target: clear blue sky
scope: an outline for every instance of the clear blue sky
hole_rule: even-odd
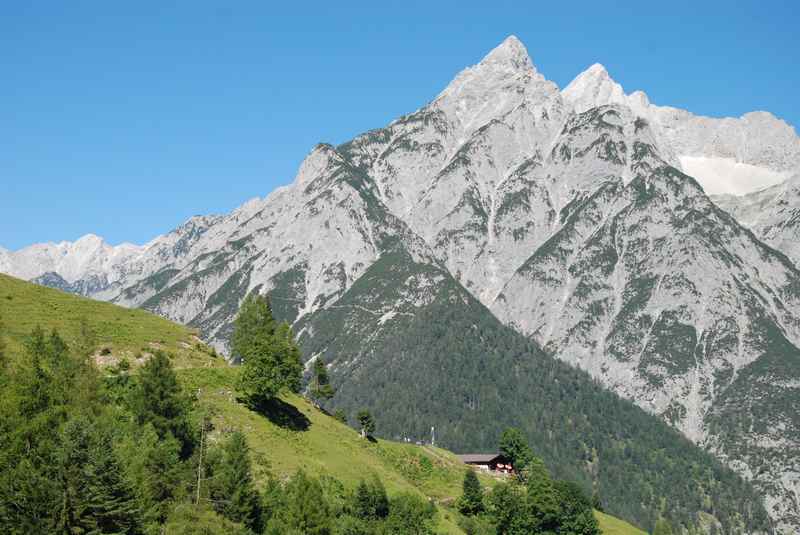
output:
[[[383,126],[398,115],[417,109],[435,96],[461,68],[474,63],[511,33],[524,41],[538,69],[561,87],[593,62],[602,62],[627,91],[643,88],[656,104],[669,104],[711,116],[738,115],[754,109],[767,109],[797,127],[800,123],[797,94],[800,86],[800,17],[797,1],[726,2],[576,2],[552,1],[307,2],[95,2],[2,2],[0,15],[0,245],[13,249],[38,241],[73,239],[92,231],[112,242],[143,243],[195,214],[226,212],[291,180],[302,159],[316,142],[340,143],[367,129]]]

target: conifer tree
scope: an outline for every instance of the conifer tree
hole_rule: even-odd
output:
[[[258,351],[259,347],[263,340],[271,338],[275,333],[277,325],[273,317],[270,305],[266,298],[256,293],[251,293],[245,299],[241,305],[234,323],[234,330],[231,340],[232,355],[237,359],[244,359]]]
[[[89,455],[90,443],[89,423],[83,420],[75,420],[67,423],[62,434],[61,446],[57,456],[57,469],[56,486],[58,494],[58,508],[55,512],[55,529],[58,534],[87,533],[92,527],[91,511],[88,502],[87,491],[88,481],[84,467],[88,466],[90,460]]]
[[[227,519],[244,525],[255,532],[260,531],[261,522],[260,498],[254,486],[248,445],[242,432],[236,431],[228,438],[223,445],[220,459],[214,469],[211,497],[215,509]]]
[[[258,405],[265,403],[285,389],[298,393],[302,380],[302,365],[300,351],[295,342],[289,325],[285,323],[276,325],[268,302],[263,296],[252,294],[245,299],[235,321],[232,342],[233,355],[241,361],[242,367],[239,384],[240,389],[251,404]]]
[[[484,509],[483,498],[483,493],[480,482],[473,469],[467,469],[463,482],[463,492],[458,503],[458,509],[463,514],[469,516],[481,513]]]
[[[150,422],[162,440],[169,434],[180,442],[183,457],[187,456],[191,451],[193,439],[188,421],[188,399],[184,396],[171,362],[165,353],[158,351],[145,364],[138,373],[137,384],[132,393],[131,407],[139,426]]]
[[[276,530],[273,523],[272,533],[285,533],[294,531],[307,535],[330,535],[332,531],[332,521],[327,503],[324,499],[322,488],[318,480],[309,477],[302,471],[298,471],[285,487],[286,501],[285,509],[281,512],[279,521],[283,526],[283,530]]]
[[[113,449],[113,437],[110,430],[102,430],[93,442],[90,452],[90,461],[85,468],[87,485],[86,492],[87,504],[92,516],[92,530],[88,533],[107,534],[132,535],[140,533],[140,518],[133,491],[125,477]]]
[[[372,435],[375,431],[375,422],[373,417],[369,411],[365,409],[362,410],[357,413],[357,418],[361,428],[360,432],[363,439]]]

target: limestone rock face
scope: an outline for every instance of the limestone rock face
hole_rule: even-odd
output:
[[[34,245],[16,252],[0,250],[0,271],[101,299],[148,309],[201,329],[206,338],[224,350],[239,302],[252,290],[269,294],[277,317],[287,320],[315,347],[348,345],[335,337],[371,335],[364,322],[350,322],[341,329],[324,328],[325,311],[350,306],[353,318],[370,317],[375,329],[389,329],[396,318],[411,316],[436,294],[446,272],[502,321],[539,343],[547,352],[586,370],[610,389],[658,415],[751,480],[764,492],[771,515],[784,534],[800,530],[800,423],[796,407],[800,385],[800,229],[800,141],[790,126],[764,111],[733,119],[715,119],[652,104],[643,92],[625,93],[601,65],[593,65],[562,91],[536,70],[521,42],[511,36],[476,65],[463,71],[427,106],[339,146],[317,145],[303,162],[293,183],[225,215],[198,217],[142,246],[110,246],[94,235],[69,243]],[[388,294],[360,295],[358,301],[339,301],[372,268],[387,282],[386,272],[402,277]]]

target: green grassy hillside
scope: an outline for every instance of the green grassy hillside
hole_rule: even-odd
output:
[[[46,330],[57,329],[68,343],[77,340],[84,318],[96,336],[98,347],[96,358],[99,364],[112,364],[125,357],[135,366],[139,357],[160,349],[174,356],[173,362],[176,367],[225,366],[223,358],[210,358],[215,353],[199,339],[195,330],[176,324],[146,311],[121,307],[108,303],[91,300],[0,274],[0,318],[9,348],[13,353],[18,350],[26,337],[37,325]]]
[[[356,431],[316,408],[304,398],[296,395],[286,395],[271,407],[268,414],[256,413],[237,401],[232,385],[236,382],[237,369],[185,369],[180,371],[180,378],[187,389],[197,394],[199,406],[211,414],[215,428],[210,440],[217,440],[226,430],[241,429],[247,437],[257,469],[256,477],[263,482],[270,474],[285,479],[299,469],[318,476],[326,475],[334,477],[347,486],[355,486],[361,480],[375,473],[383,480],[390,495],[404,491],[414,492],[433,499],[439,507],[439,528],[447,533],[461,533],[456,524],[457,513],[450,507],[460,495],[465,467],[452,452],[438,448],[383,440],[369,441],[362,439]],[[603,532],[610,535],[640,535],[644,532],[617,518],[598,512],[597,517]],[[498,481],[492,477],[478,474],[484,486],[491,487]]]
[[[465,467],[452,452],[438,448],[383,440],[363,440],[356,431],[317,408],[301,396],[289,394],[272,403],[264,412],[255,412],[239,401],[235,390],[238,369],[229,366],[200,342],[195,331],[140,310],[130,310],[106,303],[87,299],[0,275],[0,316],[3,322],[2,334],[11,354],[17,354],[27,336],[37,325],[48,331],[56,328],[68,342],[78,340],[83,319],[96,333],[98,347],[108,349],[108,356],[97,353],[96,360],[110,364],[122,357],[129,358],[135,363],[136,358],[158,348],[171,354],[184,389],[196,395],[195,411],[209,414],[214,425],[208,440],[218,441],[231,430],[240,430],[246,435],[251,452],[257,483],[262,484],[271,476],[285,479],[300,469],[317,476],[330,475],[352,488],[361,480],[376,475],[383,481],[389,494],[411,492],[432,499],[438,506],[438,527],[441,532],[452,534],[464,533],[457,526],[458,515],[452,506],[460,494]],[[603,533],[626,535],[644,533],[617,518],[597,513]],[[494,486],[498,480],[480,473],[481,482],[487,487]]]

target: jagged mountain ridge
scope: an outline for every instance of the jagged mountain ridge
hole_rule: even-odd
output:
[[[225,216],[196,221],[135,250],[98,247],[92,256],[77,248],[78,270],[36,249],[0,254],[0,269],[34,279],[55,272],[68,286],[130,306],[142,306],[182,322],[200,326],[209,338],[223,344],[239,300],[253,288],[270,292],[281,317],[298,322],[332,306],[382,256],[393,251],[393,239],[430,264],[442,266],[501,319],[544,344],[554,354],[587,369],[606,384],[682,429],[693,439],[715,450],[744,474],[765,476],[773,515],[784,525],[799,525],[795,457],[767,467],[760,444],[775,452],[797,444],[797,424],[786,411],[775,413],[776,423],[786,430],[777,440],[764,434],[733,436],[720,427],[710,434],[704,419],[718,413],[714,400],[723,395],[732,407],[742,394],[737,378],[780,344],[779,357],[797,358],[796,269],[738,226],[737,222],[716,212],[697,183],[680,171],[687,156],[715,160],[730,158],[780,175],[797,163],[797,136],[763,112],[740,119],[707,119],[677,109],[652,107],[644,94],[626,95],[601,67],[593,66],[562,91],[536,71],[520,41],[510,37],[477,65],[461,73],[434,101],[416,112],[340,146],[318,146],[304,162],[294,183]],[[645,345],[638,355],[613,350],[655,329],[665,341],[680,333],[685,346],[671,353]],[[727,348],[702,366],[685,365],[710,338]],[[793,395],[793,367],[782,367],[782,395]],[[679,269],[671,286],[651,288],[650,279],[663,281],[666,269]],[[736,250],[712,239],[719,234],[735,238]],[[720,305],[713,315],[719,326],[705,324],[705,313]],[[638,244],[636,248],[616,249],[622,241]],[[675,213],[681,213],[687,229],[676,224]],[[618,278],[611,286],[605,283],[607,272]],[[761,331],[746,328],[755,320]],[[681,305],[664,307],[665,299]],[[766,335],[770,343],[755,343]]]

